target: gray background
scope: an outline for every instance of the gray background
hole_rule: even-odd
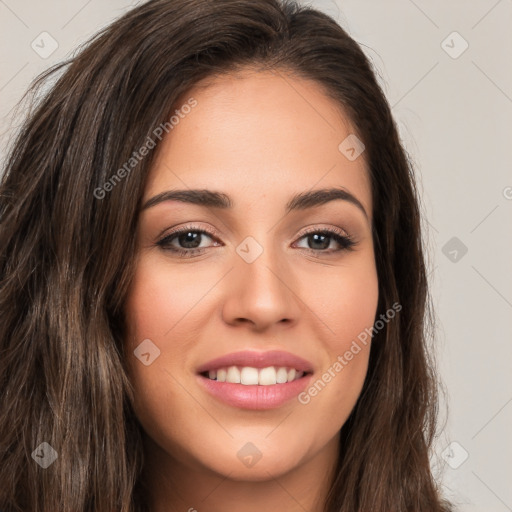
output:
[[[417,168],[425,213],[426,240],[428,244],[431,290],[437,314],[437,357],[448,396],[441,408],[444,418],[446,404],[449,411],[445,432],[439,439],[432,460],[433,469],[441,476],[445,493],[458,504],[461,511],[512,512],[512,435],[512,388],[510,376],[512,342],[512,174],[510,169],[512,150],[512,70],[510,64],[512,52],[512,0],[435,1],[417,0],[315,0],[307,2],[334,16],[361,45],[374,64],[397,121],[403,142]],[[70,55],[77,46],[136,3],[125,0],[0,0],[0,127],[1,159],[5,158],[5,148],[23,117],[23,111],[15,118],[13,109],[32,79],[44,69]]]

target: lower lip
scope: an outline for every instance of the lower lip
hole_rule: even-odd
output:
[[[207,392],[229,405],[238,408],[258,410],[272,409],[279,408],[298,395],[305,389],[311,380],[312,374],[308,374],[299,379],[286,383],[265,386],[261,385],[247,385],[224,382],[219,382],[200,375],[198,377],[200,384],[205,388]]]

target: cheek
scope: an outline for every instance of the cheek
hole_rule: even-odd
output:
[[[150,257],[139,260],[127,298],[125,309],[128,330],[125,342],[127,347],[127,363],[130,379],[136,391],[133,405],[136,415],[146,431],[151,433],[151,437],[168,444],[180,436],[180,427],[187,422],[182,411],[189,411],[191,404],[188,396],[184,391],[182,379],[179,375],[188,350],[188,339],[194,339],[196,324],[188,321],[187,314],[200,298],[201,293],[191,285],[189,274],[169,269],[170,265],[163,264]],[[158,356],[147,366],[134,356],[134,351],[143,340],[149,340],[159,349]],[[179,446],[173,446],[173,451],[179,450]]]
[[[170,385],[187,352],[187,339],[195,337],[196,324],[188,322],[187,314],[198,300],[198,291],[188,284],[184,273],[172,272],[165,266],[149,257],[139,261],[125,306],[125,312],[127,324],[127,336],[125,340],[127,351],[127,364],[131,379],[136,389],[137,409],[148,407],[154,397],[159,403],[179,403],[180,395],[172,396],[177,385]],[[134,350],[138,349],[150,340],[148,351],[150,355],[150,364],[146,365],[134,355]]]
[[[153,258],[148,257],[139,262],[128,297],[125,309],[129,326],[129,339],[131,343],[139,343],[144,339],[149,338],[160,344],[165,340],[176,339],[176,335],[185,324],[189,330],[192,324],[188,320],[187,316],[205,293],[215,282],[212,276],[204,275],[201,279],[201,286],[193,286],[199,282],[197,276],[192,276],[190,272],[180,271]]]
[[[326,355],[322,367],[303,394],[299,397],[299,401],[309,412],[307,416],[310,426],[314,431],[314,425],[323,424],[333,433],[343,425],[356,403],[361,391],[367,371],[371,342],[371,335],[378,304],[378,279],[374,262],[370,259],[362,265],[342,269],[329,279],[316,280],[324,286],[310,288],[308,303],[318,316],[326,328],[325,335],[321,338]]]
[[[375,320],[375,316],[377,311],[379,290],[376,269],[372,258],[365,258],[360,264],[346,267],[341,267],[335,272],[329,271],[328,275],[322,274],[314,277],[310,275],[300,279],[304,287],[301,293],[306,303],[319,319],[325,328],[325,335],[320,338],[326,346],[327,351],[332,354],[343,352],[350,346],[352,341],[367,328],[371,328]]]

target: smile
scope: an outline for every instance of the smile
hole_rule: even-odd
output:
[[[268,386],[271,385],[288,383],[301,378],[305,372],[297,370],[293,368],[268,366],[264,368],[230,366],[202,373],[202,375],[218,382],[226,382],[235,384]]]

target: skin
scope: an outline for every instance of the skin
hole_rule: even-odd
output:
[[[367,370],[370,342],[305,405],[295,398],[277,409],[258,411],[235,408],[212,397],[198,385],[195,368],[209,360],[239,350],[286,350],[310,361],[315,369],[312,384],[346,352],[360,333],[374,324],[378,300],[378,283],[371,232],[372,206],[370,185],[364,155],[351,162],[337,148],[354,129],[337,104],[325,94],[320,84],[285,73],[246,69],[236,74],[224,75],[196,85],[182,99],[195,98],[199,104],[173,128],[163,140],[144,193],[144,202],[163,191],[174,189],[209,189],[228,194],[235,205],[229,211],[175,201],[164,202],[141,211],[137,235],[138,253],[136,270],[126,304],[129,373],[136,392],[135,411],[145,433],[146,474],[149,485],[149,500],[152,512],[203,511],[320,510],[337,460],[339,432],[359,397]],[[349,201],[337,200],[316,207],[284,214],[285,205],[295,193],[331,187],[345,188],[361,202],[368,216]],[[201,235],[202,254],[185,259],[156,244],[173,230],[190,225],[215,232],[215,237]],[[304,235],[305,228],[341,229],[357,242],[351,251],[345,250],[331,237],[323,245]],[[160,349],[160,355],[146,367],[132,353],[144,339],[149,339]],[[249,264],[235,250],[250,235],[263,247],[262,255]],[[250,468],[238,459],[237,452],[250,441],[263,456]],[[175,238],[170,245],[177,248],[195,247]]]

